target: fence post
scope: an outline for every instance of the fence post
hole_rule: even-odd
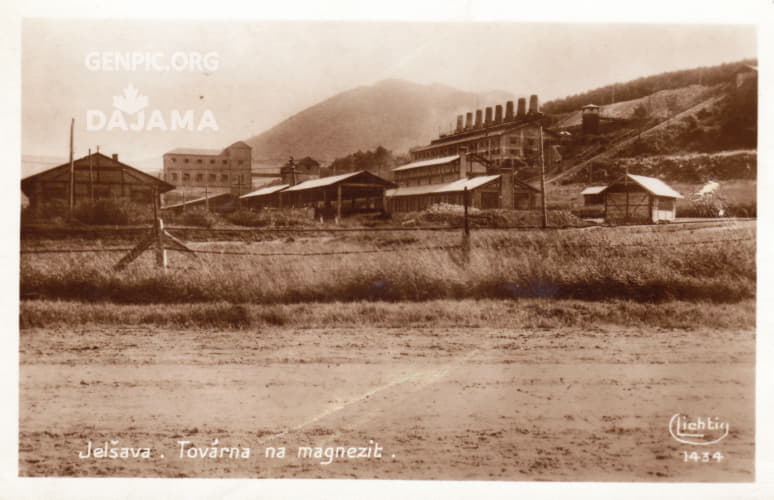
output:
[[[466,264],[469,263],[470,257],[470,231],[468,211],[469,201],[469,192],[466,185],[463,192],[464,220],[462,243],[462,247],[463,259]]]
[[[163,234],[164,236],[163,222],[160,216],[159,210],[160,202],[160,195],[157,188],[154,191],[154,227],[156,263],[159,268],[165,270],[167,266],[167,260],[166,251],[164,247],[164,241]]]

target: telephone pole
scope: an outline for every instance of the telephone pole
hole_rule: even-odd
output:
[[[541,188],[541,197],[542,219],[542,227],[544,228],[548,227],[547,207],[546,201],[545,178],[544,150],[543,145],[543,131],[542,122],[539,125],[539,136],[540,158],[540,170],[541,176],[540,180]]]

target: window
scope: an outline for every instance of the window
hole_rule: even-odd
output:
[[[202,159],[197,159],[197,163],[200,164],[202,163]]]
[[[185,182],[190,181],[190,174],[186,173],[185,173],[183,174],[182,175],[182,180]]]
[[[214,164],[215,162],[214,158],[213,160],[212,158],[210,161],[210,164]]]
[[[177,173],[172,173],[171,175],[171,179],[172,181],[176,181],[177,179]]]
[[[185,158],[187,159],[184,159],[184,163],[189,163],[189,159]]]
[[[238,160],[238,165],[243,165],[244,161],[243,163],[243,160]]]
[[[227,164],[227,160],[223,159],[225,160],[222,160],[222,164],[225,165]]]
[[[177,160],[177,158],[175,157],[173,157],[171,158],[172,162],[176,162]]]
[[[228,174],[221,174],[221,182],[228,182],[229,179]]]
[[[203,181],[203,174],[199,173],[200,174],[196,174],[196,181],[200,182]]]
[[[214,182],[217,180],[217,175],[213,173],[210,173],[208,177],[209,181]]]

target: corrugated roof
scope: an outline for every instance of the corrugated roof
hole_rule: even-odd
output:
[[[288,192],[293,191],[299,191],[327,186],[331,185],[355,176],[365,171],[358,171],[340,175],[308,180],[291,187],[287,189]]]
[[[280,184],[261,188],[255,191],[246,194],[241,196],[240,198],[248,198],[269,195],[285,189],[289,187],[289,184]]]
[[[605,190],[607,186],[592,186],[584,189],[581,193],[581,195],[595,195],[600,193]]]
[[[488,176],[480,176],[467,179],[459,179],[449,183],[418,186],[409,186],[386,190],[385,195],[389,197],[411,196],[415,195],[436,194],[456,192],[462,192],[466,187],[469,191],[480,187],[499,178],[501,175],[492,175]]]
[[[452,155],[450,156],[442,157],[414,162],[398,167],[393,169],[393,171],[400,171],[423,167],[428,166],[436,165],[440,165],[452,162],[457,160],[461,157],[458,155]]]
[[[189,148],[176,148],[164,154],[184,154],[188,155],[211,156],[217,156],[221,154],[222,150],[209,149]]]

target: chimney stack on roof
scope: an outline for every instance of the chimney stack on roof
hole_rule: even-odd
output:
[[[498,124],[502,123],[503,119],[503,109],[502,105],[496,105],[495,108],[495,123]]]
[[[534,94],[530,96],[529,109],[529,114],[536,114],[539,112],[538,97],[538,96]]]
[[[514,105],[513,101],[507,101],[506,106],[505,117],[505,121],[512,121],[514,116]]]
[[[485,125],[489,126],[490,125],[492,124],[492,107],[486,107],[485,110]]]
[[[118,162],[118,154],[114,153],[112,155],[112,159],[114,162]]]
[[[457,123],[455,132],[459,133],[460,132],[463,130],[463,115],[458,115],[457,118]]]
[[[466,114],[465,129],[471,129],[473,126],[473,113],[471,112],[467,112]]]
[[[475,128],[480,128],[482,125],[482,110],[478,109],[475,113]]]
[[[526,114],[526,99],[524,98],[518,98],[517,118],[523,118]]]

